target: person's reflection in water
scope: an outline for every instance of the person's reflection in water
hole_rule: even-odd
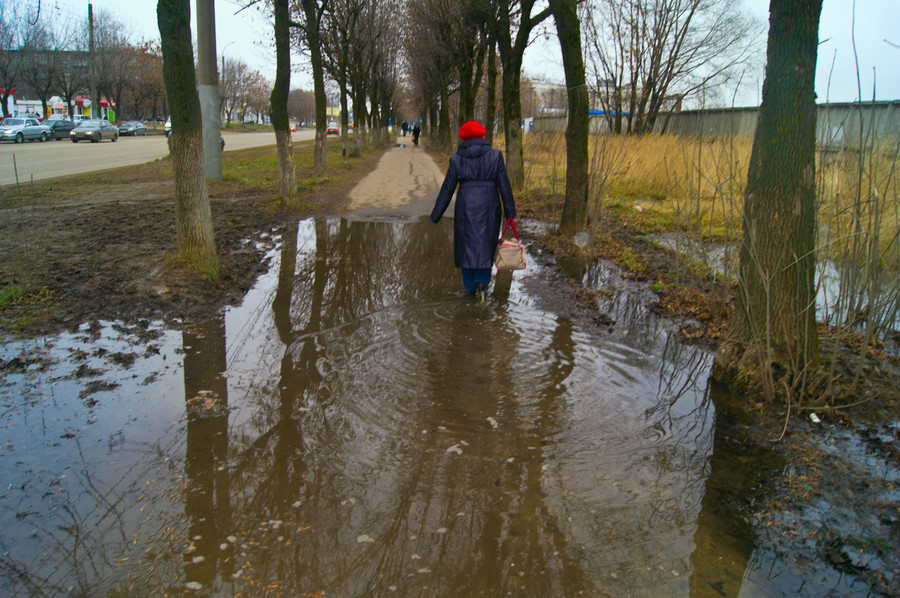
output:
[[[186,580],[210,586],[215,578],[218,559],[229,554],[220,550],[220,544],[231,546],[223,541],[232,528],[230,497],[230,478],[227,463],[228,439],[228,406],[227,381],[222,374],[226,369],[226,340],[224,314],[196,324],[186,324],[183,330],[184,362],[184,379],[187,419],[187,432],[185,466],[188,483],[185,496],[185,513],[188,518],[188,537],[192,540],[183,557]],[[225,566],[230,569],[230,560],[224,558]]]
[[[448,319],[440,322],[434,337],[446,339],[445,350],[435,353],[431,367],[434,411],[429,417],[439,429],[435,439],[459,447],[458,457],[436,460],[427,451],[423,456],[419,498],[427,503],[417,508],[427,513],[444,512],[454,525],[440,553],[432,558],[434,571],[443,570],[442,585],[454,588],[446,595],[577,595],[581,592],[598,595],[563,532],[564,524],[557,520],[559,497],[549,497],[544,489],[554,484],[545,479],[553,467],[554,439],[559,432],[559,414],[567,388],[566,381],[573,370],[575,346],[571,321],[561,318],[542,352],[545,373],[527,382],[516,379],[521,341],[508,316],[511,272],[502,272],[497,278],[493,300],[486,304],[458,304]]]

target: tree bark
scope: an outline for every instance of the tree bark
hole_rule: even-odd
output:
[[[157,13],[163,57],[163,72],[172,122],[171,145],[173,164],[177,250],[179,259],[214,280],[221,276],[221,268],[215,245],[203,156],[201,115],[194,66],[190,26],[190,5],[188,0],[158,0]]]
[[[729,331],[715,358],[713,377],[743,392],[761,388],[770,396],[780,388],[789,392],[802,391],[809,374],[820,362],[815,317],[815,245],[816,223],[815,141],[816,115],[814,85],[821,0],[771,0],[767,63],[760,114],[751,155],[745,196],[737,300]]]
[[[445,150],[450,150],[452,146],[450,126],[449,95],[448,85],[446,80],[442,83],[441,92],[439,117],[438,136],[438,146]]]
[[[502,86],[505,140],[506,144],[506,164],[510,181],[514,189],[524,188],[524,155],[521,124],[522,118],[520,88],[522,61],[532,30],[552,13],[552,6],[534,15],[531,14],[536,0],[523,0],[519,2],[517,18],[514,14],[515,6],[507,0],[503,0],[498,7],[497,17],[493,32],[496,40],[503,68]],[[518,18],[518,29],[513,39],[513,25]]]
[[[503,109],[506,150],[506,165],[511,184],[514,190],[521,190],[524,186],[524,153],[521,122],[522,118],[520,80],[519,69],[513,71],[504,66],[502,82]]]
[[[270,115],[275,133],[280,175],[280,193],[285,204],[289,207],[297,207],[297,188],[288,110],[288,101],[290,90],[290,75],[291,71],[290,56],[289,0],[273,0],[274,20],[274,31],[276,55],[276,75],[270,98]]]
[[[354,90],[354,143],[353,156],[358,157],[366,148],[366,125],[367,113],[365,101],[365,92]]]
[[[324,67],[319,28],[321,20],[321,14],[318,0],[301,0],[305,21],[305,30],[313,76],[316,110],[316,133],[314,151],[314,172],[317,179],[325,176],[327,169],[327,136],[326,132],[327,122],[327,100],[324,79]]]
[[[566,132],[567,172],[566,173],[566,192],[560,228],[564,234],[572,234],[585,230],[588,225],[588,200],[589,178],[588,147],[589,127],[588,98],[581,42],[580,24],[577,12],[577,0],[550,0],[550,7],[554,17],[561,46],[568,98],[568,122]]]
[[[490,42],[490,48],[488,58],[487,77],[488,75],[487,88],[487,102],[485,120],[485,126],[487,133],[486,137],[488,141],[493,142],[496,114],[497,110],[496,91],[496,86],[498,74],[496,55],[496,45],[492,34]]]

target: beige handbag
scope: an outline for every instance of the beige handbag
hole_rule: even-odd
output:
[[[513,219],[509,218],[501,236],[495,254],[495,264],[498,270],[520,270],[526,268],[525,251],[524,247],[521,242]],[[507,229],[511,226],[514,234],[514,238],[504,239]]]

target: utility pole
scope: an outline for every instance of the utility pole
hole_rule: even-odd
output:
[[[97,76],[94,35],[94,23],[92,5],[90,2],[88,6],[89,30],[89,58],[90,86],[89,95],[92,103],[90,116],[94,119],[99,118],[100,103],[99,92],[97,82]]]
[[[216,50],[215,9],[213,0],[197,0],[197,35],[198,57],[199,97],[201,106],[203,147],[206,164],[206,175],[208,179],[222,180],[222,160],[220,140],[220,112]]]

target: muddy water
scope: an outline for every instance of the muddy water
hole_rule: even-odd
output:
[[[452,223],[414,219],[376,222],[336,220],[303,221],[277,241],[269,271],[236,309],[173,329],[154,323],[93,325],[71,335],[1,345],[5,373],[0,389],[3,450],[0,454],[0,595],[97,596],[193,595],[216,596],[763,596],[803,589],[801,579],[779,557],[754,550],[741,505],[750,508],[761,476],[782,466],[732,443],[716,414],[707,380],[710,355],[680,345],[627,294],[612,295],[607,306],[618,322],[611,333],[597,334],[556,313],[546,291],[554,283],[533,255],[528,272],[497,277],[485,302],[464,295],[450,256]]]

